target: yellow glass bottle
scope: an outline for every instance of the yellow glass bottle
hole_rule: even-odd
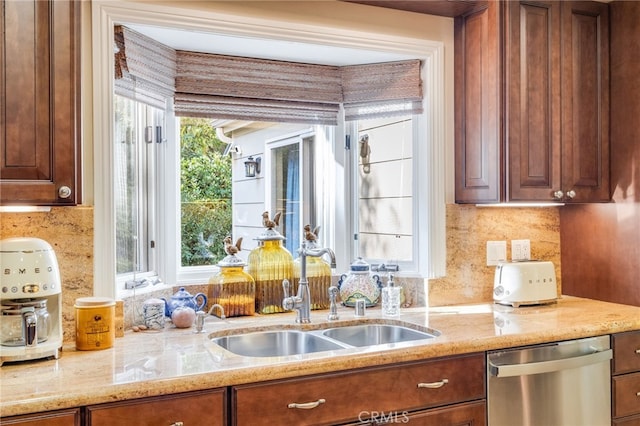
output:
[[[284,237],[272,229],[268,229],[258,237],[259,245],[250,252],[248,259],[248,272],[255,280],[255,308],[257,313],[262,314],[280,313],[286,311],[281,307],[284,294],[282,283],[284,279],[292,281],[293,263],[293,258],[291,254],[282,244]]]
[[[223,307],[225,317],[248,316],[255,314],[255,283],[253,277],[244,270],[245,262],[234,255],[229,255],[217,264],[220,268],[218,273],[210,278],[209,283],[209,301],[211,306],[216,303]],[[222,315],[219,309],[214,309],[212,313],[218,316]]]
[[[312,310],[329,309],[329,299],[328,290],[331,285],[331,265],[321,257],[311,256],[306,256],[306,272],[311,298],[310,302]],[[297,292],[301,271],[301,259],[299,257],[294,260],[293,273],[293,284],[292,288]],[[315,234],[311,234],[307,231],[305,234],[307,249],[315,249],[319,248],[315,238]]]

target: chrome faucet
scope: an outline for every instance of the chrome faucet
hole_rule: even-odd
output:
[[[300,277],[298,285],[298,293],[294,296],[289,296],[289,290],[290,284],[288,280],[283,280],[284,298],[282,304],[283,309],[288,310],[297,310],[295,323],[310,323],[310,291],[306,274],[306,256],[320,257],[325,254],[329,255],[331,259],[331,269],[336,267],[335,253],[329,248],[320,248],[316,249],[307,248],[306,241],[303,241],[298,252],[300,256]]]

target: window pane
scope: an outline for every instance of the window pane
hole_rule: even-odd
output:
[[[140,181],[138,177],[138,167],[136,166],[139,156],[137,151],[139,143],[138,138],[139,133],[138,126],[139,120],[138,105],[135,101],[115,95],[115,117],[114,142],[115,156],[115,188],[117,263],[117,274],[140,272],[147,270],[147,264],[142,264],[145,258],[140,252],[140,244],[143,236],[138,213],[140,211],[138,195],[140,191]]]
[[[227,145],[218,139],[216,130],[209,119],[181,118],[181,266],[215,265],[225,257],[223,239],[232,232],[231,189],[231,156],[223,155]]]
[[[411,117],[366,120],[358,122],[358,168],[357,172],[358,186],[358,243],[359,255],[370,260],[389,262],[411,262],[413,258],[413,166],[412,162],[413,152],[413,130]]]
[[[280,230],[285,237],[284,246],[293,254],[300,244],[300,172],[299,168],[300,160],[300,146],[297,142],[293,144],[273,149],[272,154],[273,173],[272,186],[272,193],[275,210],[277,212],[282,212],[280,223]]]

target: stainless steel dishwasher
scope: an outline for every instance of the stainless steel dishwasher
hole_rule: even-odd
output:
[[[610,364],[612,353],[609,336],[603,336],[507,350],[487,352],[488,399],[488,426],[611,426],[611,387]]]

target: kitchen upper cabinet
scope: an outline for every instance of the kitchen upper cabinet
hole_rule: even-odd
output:
[[[507,2],[489,2],[485,7],[455,20],[456,157],[456,201],[460,203],[482,203],[502,201],[522,202],[531,201],[604,202],[610,200],[609,173],[609,23],[608,4],[592,2],[528,2],[511,1]]]
[[[5,204],[72,205],[80,203],[80,71],[79,48],[80,2],[58,0],[52,1],[24,0],[20,1],[2,1],[0,13],[0,93],[3,101],[0,107],[0,203]]]

